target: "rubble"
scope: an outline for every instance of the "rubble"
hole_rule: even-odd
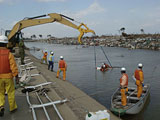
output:
[[[117,35],[112,35],[106,36],[104,35],[100,36],[88,37],[84,37],[82,41],[83,41],[82,45],[85,46],[99,46],[116,47],[121,47],[131,49],[145,49],[156,50],[160,50],[160,34],[132,34],[130,35],[125,36]],[[46,42],[50,44],[56,44],[73,45],[79,45],[78,41],[76,40],[79,38],[75,37],[68,37],[60,38],[52,37],[47,39],[39,40],[39,42]]]

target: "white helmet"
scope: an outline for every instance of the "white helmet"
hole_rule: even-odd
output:
[[[141,62],[140,64],[139,62],[138,67],[142,68],[143,66]]]
[[[105,65],[102,66],[105,67]]]
[[[63,56],[60,56],[60,59],[63,59]]]
[[[122,71],[126,71],[126,68],[122,67],[121,70]]]
[[[52,54],[54,54],[53,50],[51,53]]]
[[[0,37],[0,43],[8,43],[8,38],[6,36],[2,35]]]

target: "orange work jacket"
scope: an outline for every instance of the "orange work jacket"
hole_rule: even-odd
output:
[[[46,51],[43,56],[44,59],[46,59],[48,54]]]
[[[59,63],[59,68],[66,68],[66,64],[64,60],[60,60]]]
[[[125,73],[123,73],[120,79],[120,83],[122,83],[122,80],[123,76],[126,76],[126,82],[124,86],[127,87],[128,87],[128,75]]]
[[[144,79],[143,72],[141,69],[136,69],[135,72],[134,77],[135,75],[136,80],[140,80],[138,81],[143,82]]]
[[[9,61],[9,50],[7,49],[0,49],[0,74],[10,73],[11,71]]]
[[[14,57],[9,51],[9,50],[4,47],[0,47],[0,79],[3,78],[12,78],[13,76],[17,76],[18,74],[18,69],[16,63],[14,59]]]

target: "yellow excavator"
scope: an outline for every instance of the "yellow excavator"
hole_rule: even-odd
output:
[[[72,23],[71,21],[75,21],[75,20],[71,18],[61,14],[54,13],[50,13],[50,14],[38,16],[35,17],[25,18],[22,20],[16,23],[12,29],[13,30],[6,30],[5,34],[8,38],[9,42],[8,44],[8,48],[12,49],[12,48],[16,46],[16,44],[18,44],[20,39],[22,36],[21,30],[27,27],[29,27],[43,24],[55,22],[58,22],[65,25],[73,28],[78,30],[80,32],[80,36],[79,34],[78,39],[79,43],[82,43],[81,39],[84,34],[84,33],[88,33],[90,32],[94,34],[96,33],[94,31],[89,29],[85,24],[81,23],[79,23],[80,25],[78,26]],[[48,18],[43,18],[46,17]]]

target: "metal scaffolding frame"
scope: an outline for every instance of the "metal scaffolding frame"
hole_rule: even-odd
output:
[[[47,120],[50,120],[50,118],[47,111],[45,107],[50,106],[52,105],[58,116],[59,116],[60,120],[64,120],[57,108],[56,105],[57,104],[64,103],[68,101],[67,99],[62,100],[52,101],[46,93],[45,90],[43,93],[45,96],[50,102],[46,103],[43,103],[38,94],[38,92],[39,91],[35,91],[37,97],[40,103],[39,105],[33,104],[31,104],[29,97],[29,92],[26,92],[26,95],[27,101],[32,111],[33,119],[36,120],[37,120],[36,113],[35,114],[35,109],[39,108],[43,108],[45,114],[47,118]],[[27,89],[32,88],[30,89],[34,89],[36,90],[36,88],[41,87],[39,88],[44,88],[42,87],[50,84],[53,82],[45,82],[47,83],[43,83],[33,86],[24,87]]]

